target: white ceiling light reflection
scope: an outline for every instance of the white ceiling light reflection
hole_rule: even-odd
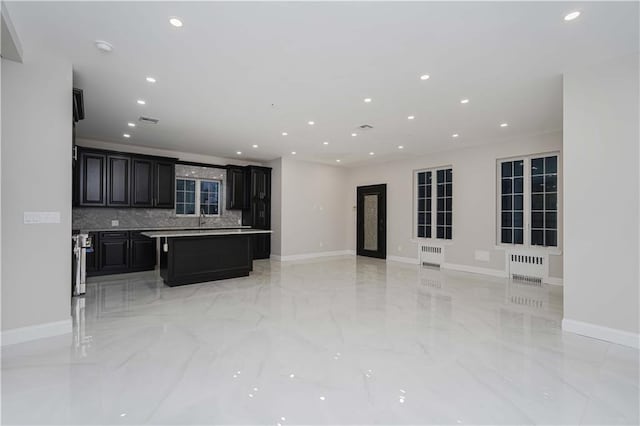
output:
[[[294,377],[295,379],[295,374],[291,373],[289,376],[289,378],[293,379]]]
[[[326,397],[325,396],[321,396],[318,398],[322,401],[325,401],[326,399]]]

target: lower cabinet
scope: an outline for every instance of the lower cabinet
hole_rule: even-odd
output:
[[[93,253],[87,253],[87,276],[94,276],[150,270],[156,266],[156,240],[140,235],[141,232],[115,231],[111,232],[90,233],[93,245]]]
[[[253,240],[253,259],[268,259],[270,256],[270,234],[255,234]]]

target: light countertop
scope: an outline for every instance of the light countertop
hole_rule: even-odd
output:
[[[175,231],[198,230],[225,230],[246,229],[250,229],[250,226],[236,225],[238,226],[232,226],[214,227],[210,226],[196,227],[198,226],[191,227],[187,226],[159,227],[151,227],[147,226],[143,227],[121,227],[99,228],[81,228],[80,233],[96,232],[141,231]]]
[[[265,234],[271,234],[272,230],[250,229],[243,228],[245,229],[209,229],[181,230],[174,230],[154,231],[142,232],[142,235],[152,238],[170,238],[181,237],[204,236],[233,235]]]

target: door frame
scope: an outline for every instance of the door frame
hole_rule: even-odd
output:
[[[357,217],[356,228],[357,234],[356,249],[357,255],[386,259],[386,209],[386,184],[374,184],[376,185],[357,186]],[[364,250],[364,210],[363,208],[364,196],[369,194],[374,194],[378,195],[378,241],[379,251]]]

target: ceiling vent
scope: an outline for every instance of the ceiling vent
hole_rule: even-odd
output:
[[[368,130],[373,129],[373,126],[366,124],[362,124],[364,125],[357,126],[362,130]]]
[[[141,116],[140,118],[139,116],[139,121],[145,123],[152,124],[156,124],[160,121],[158,119],[149,117]]]

